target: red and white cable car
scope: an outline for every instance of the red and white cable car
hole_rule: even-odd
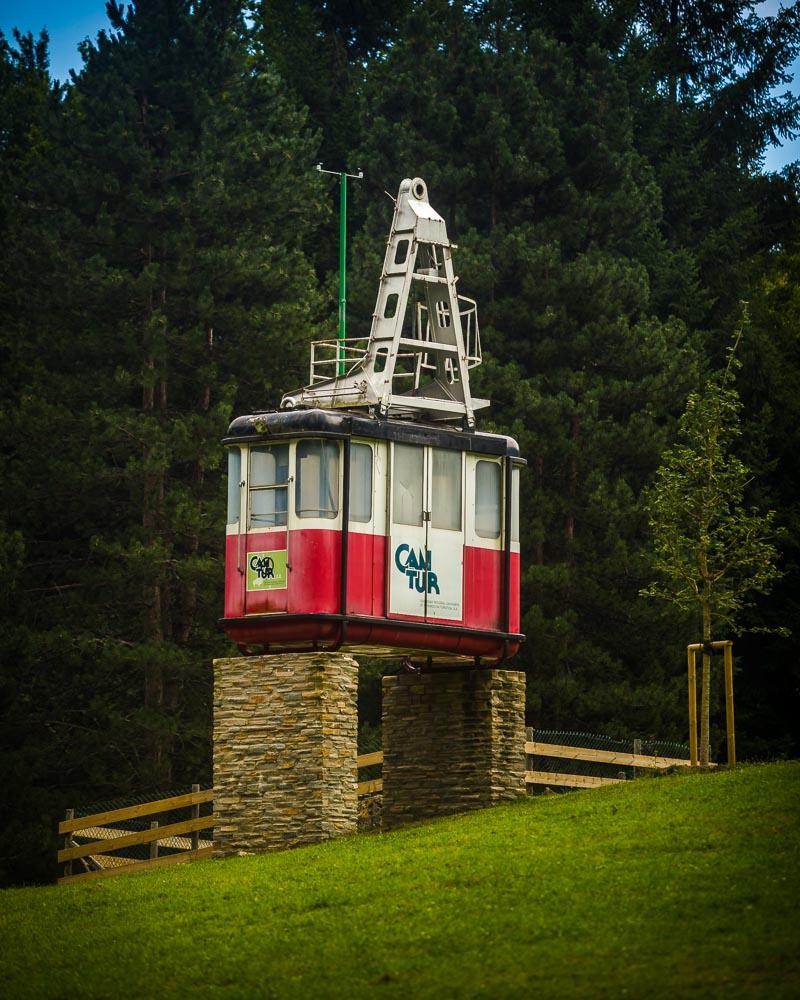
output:
[[[514,654],[521,644],[519,590],[519,468],[525,464],[512,438],[475,431],[474,411],[489,403],[471,398],[467,370],[481,361],[475,303],[457,296],[445,223],[429,205],[423,180],[404,180],[398,196],[370,338],[312,344],[311,379],[308,387],[284,397],[280,410],[238,417],[224,440],[229,456],[224,629],[244,653],[263,653],[319,649],[499,662]]]

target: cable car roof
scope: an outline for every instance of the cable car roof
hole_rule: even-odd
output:
[[[228,445],[245,442],[313,436],[351,437],[431,446],[496,456],[508,456],[524,465],[517,442],[509,436],[475,431],[461,431],[449,426],[425,424],[406,420],[396,420],[374,417],[358,412],[314,408],[259,412],[238,417],[231,423],[223,442]]]

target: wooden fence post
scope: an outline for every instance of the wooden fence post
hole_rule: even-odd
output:
[[[191,850],[199,850],[199,831],[194,831],[191,835]],[[195,803],[191,808],[191,815],[193,819],[198,819],[200,815],[200,807],[199,803]],[[200,789],[199,784],[192,784],[191,789],[192,793],[199,793]]]
[[[727,758],[727,762],[730,767],[736,765],[734,710],[733,689],[733,664],[732,641],[727,641],[724,646],[724,666],[726,710]]]
[[[641,738],[635,738],[633,741],[633,751],[634,755],[642,755],[642,742]],[[638,778],[638,769],[634,766],[632,773],[632,778]]]
[[[159,844],[158,840],[154,840],[150,842],[150,859],[154,860],[158,858]],[[151,830],[159,828],[159,822],[155,820],[150,822],[150,828]]]
[[[526,727],[526,742],[534,742],[534,727]],[[531,756],[526,753],[525,756],[525,770],[527,775],[532,760]],[[526,795],[530,793],[530,788],[526,782]]]
[[[688,670],[689,734],[690,756],[690,766],[694,767],[698,765],[697,709],[696,700],[696,669],[695,646],[690,644],[687,648]]]
[[[73,873],[73,868],[72,861],[68,861],[64,863],[64,869],[63,873],[64,877],[71,876]],[[66,849],[73,846],[73,838],[71,833],[66,833],[64,839],[64,848]],[[74,819],[74,809],[67,809],[65,815],[65,820],[68,821]]]

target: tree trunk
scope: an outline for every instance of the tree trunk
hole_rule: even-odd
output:
[[[566,540],[570,543],[574,541],[575,519],[574,513],[577,502],[578,466],[577,458],[581,432],[581,420],[579,414],[573,414],[570,427],[570,456],[568,466],[568,491],[567,502],[568,508],[565,515],[564,528]],[[572,554],[570,553],[568,561],[572,562]]]
[[[671,0],[669,12],[669,25],[667,35],[667,43],[668,53],[667,57],[668,69],[668,81],[669,99],[673,106],[677,104],[678,96],[678,57],[679,48],[677,40],[677,34],[679,30],[679,16],[677,0]]]
[[[197,608],[197,584],[192,581],[183,585],[181,592],[181,620],[177,636],[179,642],[183,644],[188,642],[195,623]],[[204,468],[199,456],[194,465],[192,479],[195,501],[199,504],[201,500],[202,490],[204,483]],[[205,416],[208,412],[210,407],[211,393],[211,386],[207,381],[202,388],[199,403],[199,411]],[[195,531],[189,536],[187,551],[189,555],[196,556],[199,550],[199,533]],[[213,328],[210,324],[206,324],[206,347],[210,353],[213,348]]]
[[[157,442],[147,441],[143,447],[145,469],[142,493],[142,525],[145,544],[156,546],[165,532],[164,510],[166,486],[164,469],[155,457]],[[169,602],[168,583],[160,569],[151,579],[145,581],[143,597],[144,613],[144,639],[151,649],[157,649],[166,639]],[[156,345],[149,343],[145,360],[145,382],[142,398],[142,411],[149,416],[159,416],[159,425],[163,424],[167,406],[167,382],[163,374],[157,378],[153,377],[158,363]],[[144,672],[144,706],[156,718],[164,712],[166,688],[163,664],[156,653],[150,653]],[[171,738],[158,724],[150,736],[150,744],[146,754],[153,782],[168,782],[171,778]],[[157,307],[152,293],[148,301],[146,312],[147,320],[151,319]],[[149,245],[147,253],[148,264],[153,261],[153,247]],[[165,302],[165,293],[162,289],[158,305],[163,309]]]
[[[535,477],[536,477],[535,484],[537,492],[543,488],[544,478],[544,461],[543,456],[539,455],[534,458],[532,463]],[[535,565],[542,566],[544,563],[543,540],[539,535],[534,541],[533,548],[533,561]]]

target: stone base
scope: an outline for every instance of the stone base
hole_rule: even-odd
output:
[[[411,821],[477,809],[526,795],[524,740],[525,672],[495,669],[470,669],[383,677],[383,786],[382,827],[387,830]]]
[[[260,851],[318,842],[338,835],[355,832],[357,825],[357,661],[347,654],[313,653],[226,658],[214,661],[214,703],[213,754],[216,854],[220,856],[245,851]]]

